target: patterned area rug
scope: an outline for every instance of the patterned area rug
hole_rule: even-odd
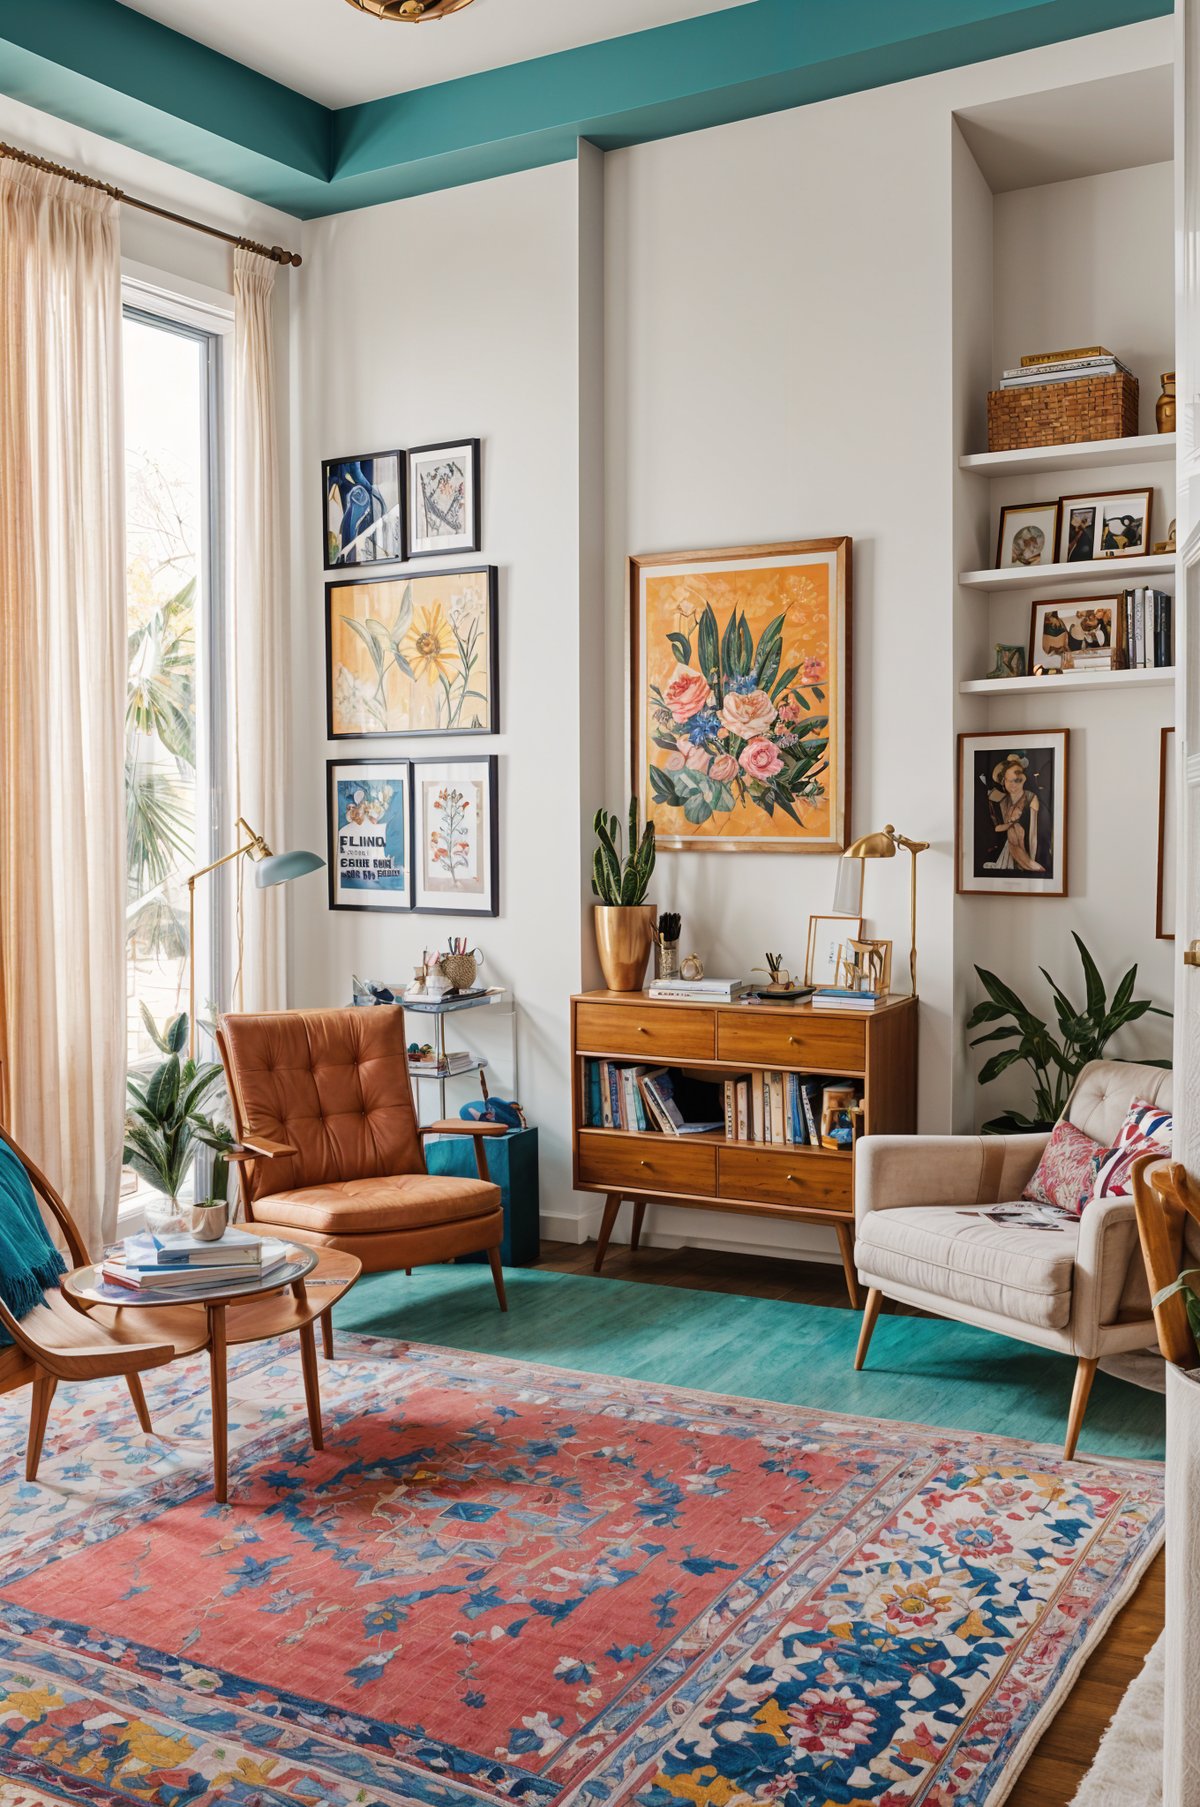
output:
[[[243,1350],[231,1366],[231,1505],[215,1507],[208,1486],[206,1369],[187,1363],[148,1378],[157,1437],[140,1436],[126,1398],[107,1385],[64,1390],[55,1403],[40,1485],[19,1480],[27,1394],[0,1402],[0,1775],[60,1799],[183,1807],[291,1807],[295,1804],[467,1807],[502,1801],[549,1807],[750,1807],[996,1807],[1090,1647],[1153,1555],[1160,1537],[1162,1476],[1156,1464],[1074,1463],[1028,1445],[613,1380],[456,1351],[343,1336],[335,1364],[322,1363],[327,1451],[308,1446],[295,1351],[276,1344]]]

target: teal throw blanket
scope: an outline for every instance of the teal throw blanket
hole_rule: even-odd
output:
[[[65,1271],[65,1262],[50,1237],[40,1213],[29,1176],[21,1162],[5,1143],[0,1142],[0,1295],[14,1317],[21,1319],[40,1302],[44,1291]],[[0,1347],[13,1341],[5,1327],[0,1323]]]

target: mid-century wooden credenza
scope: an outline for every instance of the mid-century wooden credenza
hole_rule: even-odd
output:
[[[857,1080],[863,1089],[864,1133],[908,1133],[915,1129],[918,1007],[915,998],[888,1000],[869,1012],[814,1010],[810,1005],[728,1004],[652,1001],[645,993],[593,992],[571,999],[574,1186],[607,1195],[594,1268],[599,1272],[622,1201],[634,1206],[632,1245],[636,1250],[647,1202],[829,1224],[836,1230],[851,1304],[859,1303],[853,1259],[854,1152],[728,1139],[722,1131],[683,1136],[588,1126],[586,1062],[591,1059],[681,1068],[720,1080],[761,1069]]]

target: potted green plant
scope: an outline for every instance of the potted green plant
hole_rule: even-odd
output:
[[[180,1197],[201,1145],[215,1150],[210,1198],[227,1210],[228,1164],[224,1152],[234,1144],[230,1131],[202,1109],[223,1077],[221,1065],[182,1058],[188,1039],[188,1016],[181,1012],[160,1031],[145,1006],[142,1018],[163,1059],[150,1072],[131,1072],[127,1078],[128,1105],[125,1123],[124,1162],[151,1186],[162,1202],[147,1206],[148,1227],[159,1232],[192,1228],[191,1210]]]
[[[982,1125],[985,1133],[1018,1133],[1052,1129],[1061,1115],[1077,1076],[1086,1064],[1101,1057],[1109,1040],[1119,1029],[1149,1013],[1171,1016],[1171,1012],[1133,995],[1137,974],[1136,963],[1121,979],[1110,1002],[1099,968],[1080,936],[1073,931],[1084,973],[1086,1004],[1081,1010],[1044,968],[1040,969],[1053,995],[1059,1036],[994,974],[978,966],[975,970],[988,996],[973,1009],[967,1023],[968,1030],[990,1023],[999,1024],[970,1043],[974,1047],[1001,1040],[1012,1044],[988,1058],[977,1077],[981,1085],[991,1083],[1011,1066],[1023,1061],[1035,1077],[1031,1117],[1012,1109]],[[1170,1059],[1147,1059],[1142,1064],[1171,1068]]]
[[[622,825],[616,816],[598,808],[593,824],[598,843],[593,856],[592,891],[599,901],[594,908],[595,931],[599,958],[608,990],[632,992],[641,989],[654,933],[657,907],[644,901],[656,860],[654,823],[648,822],[639,836],[639,808],[636,796],[630,802],[628,820],[628,851],[622,855]]]

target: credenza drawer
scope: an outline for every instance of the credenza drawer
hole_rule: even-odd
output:
[[[576,1035],[578,1047],[596,1054],[668,1061],[674,1063],[714,1058],[716,1033],[715,1012],[690,1005],[673,1008],[581,1002],[577,1007]]]
[[[813,1069],[860,1071],[865,1067],[865,1023],[847,1018],[821,1018],[809,1013],[789,1018],[770,1018],[765,1006],[760,1010],[746,1010],[745,1014],[722,1012],[717,1023],[717,1056],[721,1061],[783,1067],[803,1067]]]
[[[800,1148],[789,1150],[722,1147],[719,1151],[719,1197],[850,1213],[853,1209],[853,1157],[825,1155]]]
[[[585,1130],[579,1133],[579,1182],[637,1194],[640,1190],[712,1196],[717,1189],[717,1149],[712,1145],[697,1145],[664,1136],[619,1137],[611,1134],[590,1134]]]

